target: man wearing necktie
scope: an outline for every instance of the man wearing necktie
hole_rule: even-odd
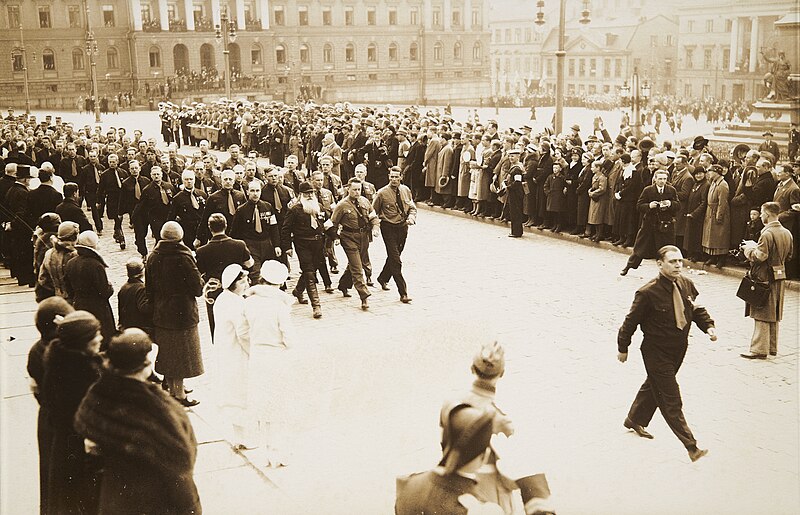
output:
[[[248,194],[247,201],[239,207],[234,215],[230,233],[232,238],[243,240],[246,244],[254,261],[250,271],[250,277],[254,285],[259,283],[261,266],[264,261],[277,259],[283,254],[279,242],[279,228],[274,209],[271,203],[261,200],[261,183],[255,179],[248,186]]]
[[[83,168],[86,162],[83,158],[77,155],[77,148],[75,143],[71,142],[66,145],[66,150],[64,156],[57,166],[57,174],[63,178],[65,183],[70,182],[79,183],[81,171]]]
[[[691,460],[695,461],[709,452],[698,448],[697,443],[683,416],[681,395],[676,376],[687,350],[689,330],[693,321],[713,342],[717,339],[714,322],[704,307],[696,303],[697,291],[692,281],[682,275],[683,257],[679,249],[671,244],[658,249],[657,265],[659,269],[659,276],[637,290],[630,310],[618,332],[618,360],[623,363],[627,360],[628,351],[633,333],[640,327],[643,333],[641,350],[647,376],[636,397],[624,422],[625,427],[634,431],[643,438],[652,439],[652,435],[645,430],[658,407],[668,425],[688,451]]]
[[[114,220],[114,239],[119,244],[121,249],[125,249],[125,240],[122,225],[122,217],[124,213],[121,206],[122,192],[122,182],[127,178],[128,173],[120,168],[117,154],[110,154],[108,158],[109,168],[104,171],[101,175],[97,190],[97,198],[96,203],[98,211],[102,215],[105,208],[107,217]]]
[[[268,202],[273,206],[279,229],[282,225],[290,204],[294,199],[294,194],[292,190],[282,184],[281,177],[281,171],[277,168],[271,167],[266,174],[266,181],[261,193],[261,200]],[[289,269],[289,264],[288,257],[284,254],[280,256],[279,261],[285,264]],[[280,241],[280,232],[279,238],[276,244],[284,248]]]
[[[323,172],[318,170],[313,172],[310,177],[310,182],[313,187],[320,209],[329,217],[331,216],[336,202],[333,193],[323,186],[324,180],[324,176]],[[325,242],[325,257],[327,257],[330,268],[330,273],[338,274],[338,261],[335,250],[334,244],[334,240],[327,238]],[[323,276],[323,280],[329,274],[323,258],[323,262],[319,266],[320,272]],[[330,284],[330,281],[326,281],[326,290]]]
[[[142,176],[139,162],[135,159],[128,162],[130,176],[123,180],[122,184],[121,213],[127,213],[135,234],[135,243],[140,254],[144,257],[147,253],[145,241],[148,229],[147,218],[142,210],[137,209],[142,199],[142,194],[144,190],[151,182],[149,178]]]
[[[197,236],[193,246],[196,248],[208,241],[210,236],[208,225],[208,220],[211,215],[215,213],[221,213],[225,216],[227,223],[229,236],[234,216],[239,206],[243,205],[246,201],[246,197],[243,193],[233,189],[235,181],[235,173],[231,170],[227,169],[222,172],[221,179],[221,188],[209,196],[205,206],[201,220],[197,228]]]
[[[132,217],[142,224],[146,224],[143,231],[137,231],[137,250],[144,256],[148,255],[144,240],[148,225],[157,243],[161,238],[160,234],[162,225],[168,221],[174,189],[172,185],[164,181],[160,166],[153,166],[150,171],[151,181],[142,191],[142,195]]]
[[[183,241],[186,246],[194,250],[193,244],[196,238],[196,231],[206,202],[207,196],[203,191],[194,187],[195,181],[195,175],[193,171],[189,170],[185,170],[182,175],[182,185],[180,191],[172,198],[171,209],[168,219],[177,221],[184,230],[184,236]]]
[[[100,211],[97,207],[97,189],[100,181],[100,177],[104,169],[99,160],[98,153],[95,149],[89,152],[89,162],[82,168],[78,184],[83,197],[91,210],[94,225],[97,230],[98,235],[102,235],[103,223]]]

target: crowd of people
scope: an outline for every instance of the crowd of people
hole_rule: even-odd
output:
[[[392,279],[403,304],[411,302],[400,259],[420,202],[511,223],[511,237],[522,237],[524,225],[634,248],[622,274],[655,256],[660,265],[687,257],[721,267],[739,250],[755,278],[771,290],[765,305],[748,308],[756,326],[748,359],[764,359],[777,353],[777,328],[782,312],[784,278],[797,277],[800,190],[794,181],[800,162],[785,163],[768,132],[761,148],[736,147],[730,156],[716,156],[703,136],[684,146],[649,135],[636,139],[624,125],[614,140],[600,121],[590,133],[573,124],[566,134],[534,133],[530,127],[500,129],[498,121],[455,120],[451,114],[407,108],[239,102],[223,100],[204,105],[161,105],[162,132],[167,148],[124,129],[77,128],[59,119],[9,115],[0,124],[3,176],[0,180],[1,256],[20,286],[32,287],[40,304],[36,322],[43,336],[31,352],[29,368],[41,406],[39,425],[42,506],[69,505],[44,512],[82,511],[161,499],[177,514],[200,509],[191,473],[197,444],[181,407],[195,406],[183,381],[204,373],[197,298],[206,306],[211,334],[227,377],[249,377],[224,382],[231,443],[239,450],[262,448],[271,467],[287,464],[280,445],[289,429],[281,426],[282,401],[269,395],[292,362],[284,351],[295,343],[289,305],[310,303],[313,320],[323,317],[319,281],[327,294],[335,293],[332,276],[340,273],[336,244],[343,248],[348,262],[336,286],[345,300],[355,288],[363,311],[369,310],[370,287],[389,291]],[[459,478],[490,463],[487,440],[500,429],[495,413],[464,400],[442,412],[443,461],[433,475],[398,482],[398,513],[416,513],[419,491],[443,506],[453,506],[452,492],[475,494],[473,501],[503,502]],[[110,304],[113,292],[99,238],[107,221],[113,221],[113,240],[124,250],[130,228],[138,255],[126,264],[128,281],[118,294],[117,321]],[[483,348],[473,367],[478,388],[493,389],[502,350]],[[551,513],[538,502],[550,495],[540,477],[535,488],[522,487],[528,513]],[[113,495],[129,474],[153,469],[153,459],[171,456],[121,497]],[[380,234],[388,255],[381,271],[375,276],[368,247]],[[656,407],[648,405],[649,417],[633,410],[625,423],[640,434]],[[147,421],[141,432],[119,422],[126,412]],[[688,436],[684,440],[693,460],[704,454]],[[198,126],[216,132],[210,143],[197,130]],[[699,314],[704,331],[714,327],[707,314]],[[177,152],[180,144],[197,145],[190,155]],[[658,403],[665,417],[678,416],[672,408]],[[294,286],[289,280],[293,265],[301,271]],[[525,474],[505,486],[521,488]],[[212,151],[212,147],[228,150],[227,159]],[[145,433],[157,436],[138,447]],[[123,391],[124,407],[113,404]],[[628,329],[643,321],[631,318]],[[148,232],[156,244],[148,249]]]

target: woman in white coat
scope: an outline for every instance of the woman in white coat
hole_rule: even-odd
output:
[[[224,269],[221,278],[221,284],[223,291],[216,300],[214,306],[215,324],[214,339],[218,368],[218,392],[220,396],[218,404],[226,420],[230,423],[229,432],[229,440],[235,450],[249,449],[254,447],[252,426],[248,412],[248,367],[250,352],[250,331],[244,312],[245,299],[243,295],[248,287],[248,273],[238,264],[231,264]]]
[[[297,351],[290,351],[295,342],[294,330],[290,315],[294,298],[278,288],[288,279],[288,268],[278,261],[268,260],[261,265],[261,282],[249,289],[244,305],[244,316],[249,327],[250,347],[248,397],[252,417],[257,421],[259,444],[266,454],[267,466],[278,467],[288,464],[281,450],[285,450],[285,440],[290,431],[288,420],[292,395],[292,382],[296,373],[292,364]]]

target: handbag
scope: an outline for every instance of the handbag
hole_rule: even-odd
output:
[[[763,307],[767,303],[770,292],[769,283],[754,280],[749,272],[743,277],[736,294],[739,298],[743,300],[748,304],[754,307]]]

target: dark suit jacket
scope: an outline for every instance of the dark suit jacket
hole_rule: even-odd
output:
[[[63,195],[50,185],[41,184],[38,188],[30,191],[28,195],[28,212],[32,221],[36,222],[42,214],[49,212],[55,212],[56,207],[60,204],[63,199]]]
[[[81,157],[76,155],[76,158],[63,157],[56,169],[56,174],[64,179],[65,183],[70,182],[78,184],[80,180],[81,171],[86,164],[86,161]],[[75,162],[75,170],[73,171],[72,167],[73,159]]]
[[[82,196],[95,203],[97,188],[100,182],[95,180],[95,165],[94,167],[90,161],[81,169],[78,182]],[[101,176],[105,169],[99,162],[96,166],[98,174]]]
[[[231,225],[235,214],[230,214],[228,207],[228,190],[220,189],[209,196],[197,229],[197,237],[202,242],[208,241],[210,234],[208,227],[208,220],[211,215],[215,213],[220,213],[224,215],[227,221],[227,227],[226,234],[230,234]],[[237,208],[246,202],[246,196],[242,193],[235,190],[231,190],[234,202]]]
[[[677,192],[673,186],[666,184],[661,195],[655,185],[650,185],[644,188],[637,202],[637,210],[643,215],[642,222],[642,228],[646,227],[655,229],[659,222],[674,222],[675,215],[680,209],[680,202],[677,195]],[[669,207],[652,209],[648,206],[651,201],[662,201],[669,199],[671,203]]]
[[[143,196],[144,189],[152,182],[146,177],[140,175],[136,178],[129,176],[122,183],[122,188],[120,204],[120,213],[132,213],[140,200],[137,200],[135,196],[135,181],[138,181],[140,189]]]
[[[113,218],[124,213],[120,210],[121,194],[121,189],[115,176],[114,169],[108,168],[101,176],[101,180],[97,189],[97,203],[105,204],[107,211],[107,217]],[[121,183],[129,174],[123,170],[117,167],[116,172]]]
[[[69,198],[60,203],[56,208],[56,213],[60,216],[62,221],[71,221],[77,223],[81,232],[89,230],[92,230],[92,226],[85,214],[75,200]]]

